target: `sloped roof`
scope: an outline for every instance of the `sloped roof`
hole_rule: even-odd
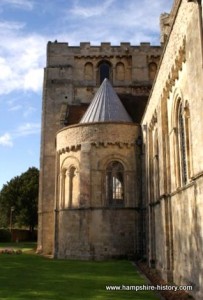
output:
[[[132,122],[131,118],[128,114],[126,110],[110,83],[108,79],[105,79],[95,95],[91,103],[83,117],[80,122],[81,123],[107,122]]]

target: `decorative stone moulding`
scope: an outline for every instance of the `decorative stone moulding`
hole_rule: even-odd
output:
[[[113,145],[117,145],[120,148],[125,148],[123,147],[129,148],[134,146],[135,144],[132,142],[124,142],[114,141],[116,142],[108,141],[110,142],[105,141],[101,141],[99,142],[92,142],[90,143],[91,145],[97,147],[95,148],[105,147],[105,148]],[[75,152],[80,150],[81,148],[81,144],[76,144],[78,145],[67,146],[69,147],[64,147],[57,151],[60,155],[71,151]]]
[[[157,111],[155,110],[150,123],[149,128],[152,129],[153,129],[155,125],[157,122]]]
[[[79,151],[84,144],[88,144],[94,147],[110,147],[114,145],[120,148],[129,148],[134,146],[136,138],[140,133],[140,127],[133,123],[124,124],[120,123],[117,124],[113,123],[94,123],[96,124],[84,125],[80,125],[67,127],[58,132],[57,137],[57,153],[60,154],[72,151]]]
[[[77,144],[79,145],[73,145],[68,147],[62,148],[56,152],[58,152],[58,154],[63,154],[67,152],[74,151],[75,152],[79,150],[80,150],[81,146],[81,144]]]
[[[170,91],[171,93],[172,88],[175,84],[175,81],[178,80],[179,76],[179,71],[183,70],[182,69],[183,63],[187,62],[186,61],[186,39],[184,36],[183,40],[182,45],[179,49],[177,54],[173,65],[172,65],[170,73],[168,74],[168,78],[163,89],[162,98],[163,100],[168,98]]]
[[[111,59],[115,56],[111,55],[91,55],[87,54],[89,55],[75,55],[75,58],[80,59],[84,58],[87,59],[101,59],[106,60]],[[122,56],[125,57],[127,56]]]
[[[129,142],[121,142],[117,141],[113,142],[108,142],[104,141],[106,142],[102,141],[104,142],[94,142],[90,144],[94,146],[97,148],[102,147],[106,147],[114,145],[116,145],[120,148],[124,148],[125,147],[129,148],[135,145],[133,144],[135,143]]]

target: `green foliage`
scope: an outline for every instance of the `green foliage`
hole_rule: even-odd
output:
[[[11,234],[9,230],[4,229],[0,229],[0,242],[10,242],[11,240]]]
[[[32,231],[37,223],[37,214],[38,192],[39,172],[37,168],[33,167],[27,170],[27,171],[19,176],[12,178],[8,183],[4,185],[0,193],[0,227],[9,228],[11,219],[11,213],[12,215],[12,223],[16,226],[24,226],[28,227]]]

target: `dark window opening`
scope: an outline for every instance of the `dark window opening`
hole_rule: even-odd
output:
[[[114,206],[123,206],[124,204],[124,170],[123,166],[120,162],[116,161],[112,161],[108,166],[106,172],[106,191],[107,201],[109,205]]]
[[[184,121],[182,110],[182,105],[180,105],[179,110],[178,120],[179,130],[179,143],[180,147],[181,171],[183,185],[187,183],[187,171],[186,154],[186,140],[185,136]]]
[[[99,79],[100,85],[104,80],[106,78],[110,80],[110,67],[109,63],[108,63],[104,61],[104,62],[101,63],[99,67],[99,75],[100,81]]]

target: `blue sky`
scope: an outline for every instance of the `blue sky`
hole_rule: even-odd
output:
[[[46,64],[46,46],[48,41],[68,42],[71,46],[90,41],[92,45],[98,45],[102,42],[109,42],[113,45],[118,45],[122,42],[130,42],[134,45],[139,45],[140,42],[149,42],[154,45],[159,45],[159,17],[161,13],[170,11],[173,0],[126,0],[41,0],[0,0],[0,35],[1,39],[0,46],[0,187],[12,178],[24,172],[31,166],[39,167],[40,139],[42,97],[43,69]]]

